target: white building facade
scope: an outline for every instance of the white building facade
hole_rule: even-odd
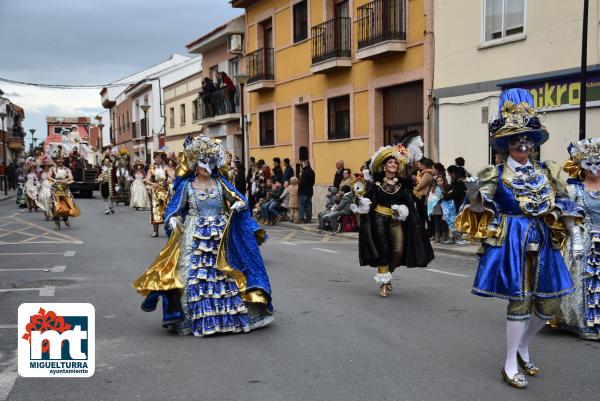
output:
[[[435,5],[435,55],[434,84],[436,140],[440,154],[432,156],[447,166],[454,163],[454,158],[460,156],[466,159],[467,169],[473,172],[493,161],[493,156],[488,144],[487,124],[497,116],[500,90],[515,87],[527,88],[532,94],[537,107],[544,111],[542,118],[550,133],[550,140],[540,148],[540,159],[562,162],[568,157],[566,149],[570,142],[578,140],[580,87],[579,80],[583,7],[581,3],[555,0],[436,0]],[[591,0],[589,12],[587,106],[587,137],[600,136],[600,97],[599,0]]]

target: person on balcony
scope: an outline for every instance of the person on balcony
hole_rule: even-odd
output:
[[[225,89],[225,101],[227,113],[235,113],[235,99],[236,89],[234,84],[230,77],[224,72],[220,72],[221,79],[222,85]]]
[[[216,87],[210,78],[206,77],[202,83],[202,90],[201,95],[204,107],[204,118],[210,117],[214,116],[214,112],[210,101],[211,95],[216,91]]]

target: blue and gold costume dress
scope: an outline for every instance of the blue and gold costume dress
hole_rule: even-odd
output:
[[[212,176],[217,186],[209,190],[199,190],[192,185],[195,176],[178,177],[175,183],[175,193],[166,209],[165,218],[167,222],[173,217],[179,217],[184,221],[182,230],[170,232],[171,227],[167,226],[167,232],[170,236],[169,242],[151,266],[133,285],[136,290],[147,297],[143,305],[143,310],[154,310],[160,296],[163,300],[163,325],[176,327],[179,334],[201,336],[225,332],[245,332],[269,324],[272,320],[271,288],[258,245],[267,238],[264,232],[251,216],[247,208],[237,211],[230,208],[236,201],[247,202],[221,174],[216,173]]]
[[[578,334],[581,338],[591,340],[600,340],[600,191],[587,191],[581,179],[570,179],[568,188],[571,198],[584,209],[585,213],[583,242],[584,248],[584,256],[579,260],[570,257],[567,262],[576,288],[575,292],[565,297],[563,301],[559,312],[553,324],[565,328]]]
[[[515,173],[506,163],[496,166],[489,166],[478,174],[481,185],[479,191],[482,198],[483,210],[474,212],[467,201],[456,219],[456,226],[461,232],[469,234],[472,238],[483,242],[482,252],[472,292],[479,296],[504,298],[511,301],[522,302],[529,298],[541,300],[559,298],[574,291],[573,284],[561,252],[567,239],[567,231],[561,218],[566,217],[582,218],[584,210],[568,197],[566,186],[559,179],[560,167],[552,162],[534,162]],[[529,318],[529,312],[512,313],[509,306],[509,319],[517,320]],[[539,315],[544,313],[540,310],[535,310]],[[548,319],[553,316],[540,316]]]

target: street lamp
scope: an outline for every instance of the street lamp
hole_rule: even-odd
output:
[[[140,106],[140,107],[144,113],[145,129],[145,134],[144,132],[145,137],[144,139],[145,149],[146,163],[149,167],[150,163],[150,156],[148,153],[148,126],[147,113],[151,106],[147,104],[145,104]]]
[[[35,129],[31,129],[29,130],[32,136],[31,151],[31,156],[34,156],[34,143],[35,141],[34,134],[36,131]]]
[[[0,112],[0,118],[2,121],[3,143],[3,169],[4,179],[5,197],[8,193],[8,187],[7,166],[7,150],[6,146],[7,138],[7,133],[6,133],[4,124],[7,113],[5,112]]]
[[[99,133],[97,141],[97,148],[101,150],[102,146],[103,134],[102,135],[104,125],[101,121],[101,119],[100,117],[100,121],[97,125],[98,129],[99,129]]]
[[[249,171],[248,160],[249,160],[247,152],[249,150],[249,146],[247,146],[247,138],[245,117],[244,108],[244,87],[248,80],[250,76],[243,74],[239,74],[235,76],[235,77],[240,86],[240,109],[241,115],[242,141],[242,154],[244,167],[246,172]]]

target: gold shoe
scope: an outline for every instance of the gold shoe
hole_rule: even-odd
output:
[[[388,296],[388,289],[387,284],[381,284],[379,290],[379,296],[383,298],[387,298]]]
[[[520,372],[514,375],[512,379],[508,377],[508,376],[503,366],[501,373],[504,381],[509,385],[515,388],[519,389],[523,389],[527,388],[528,384],[527,379],[526,379],[524,374]]]
[[[537,376],[540,372],[541,370],[532,362],[531,361],[527,362],[522,358],[519,352],[517,352],[517,360],[519,365],[525,372],[526,373],[531,376]]]

